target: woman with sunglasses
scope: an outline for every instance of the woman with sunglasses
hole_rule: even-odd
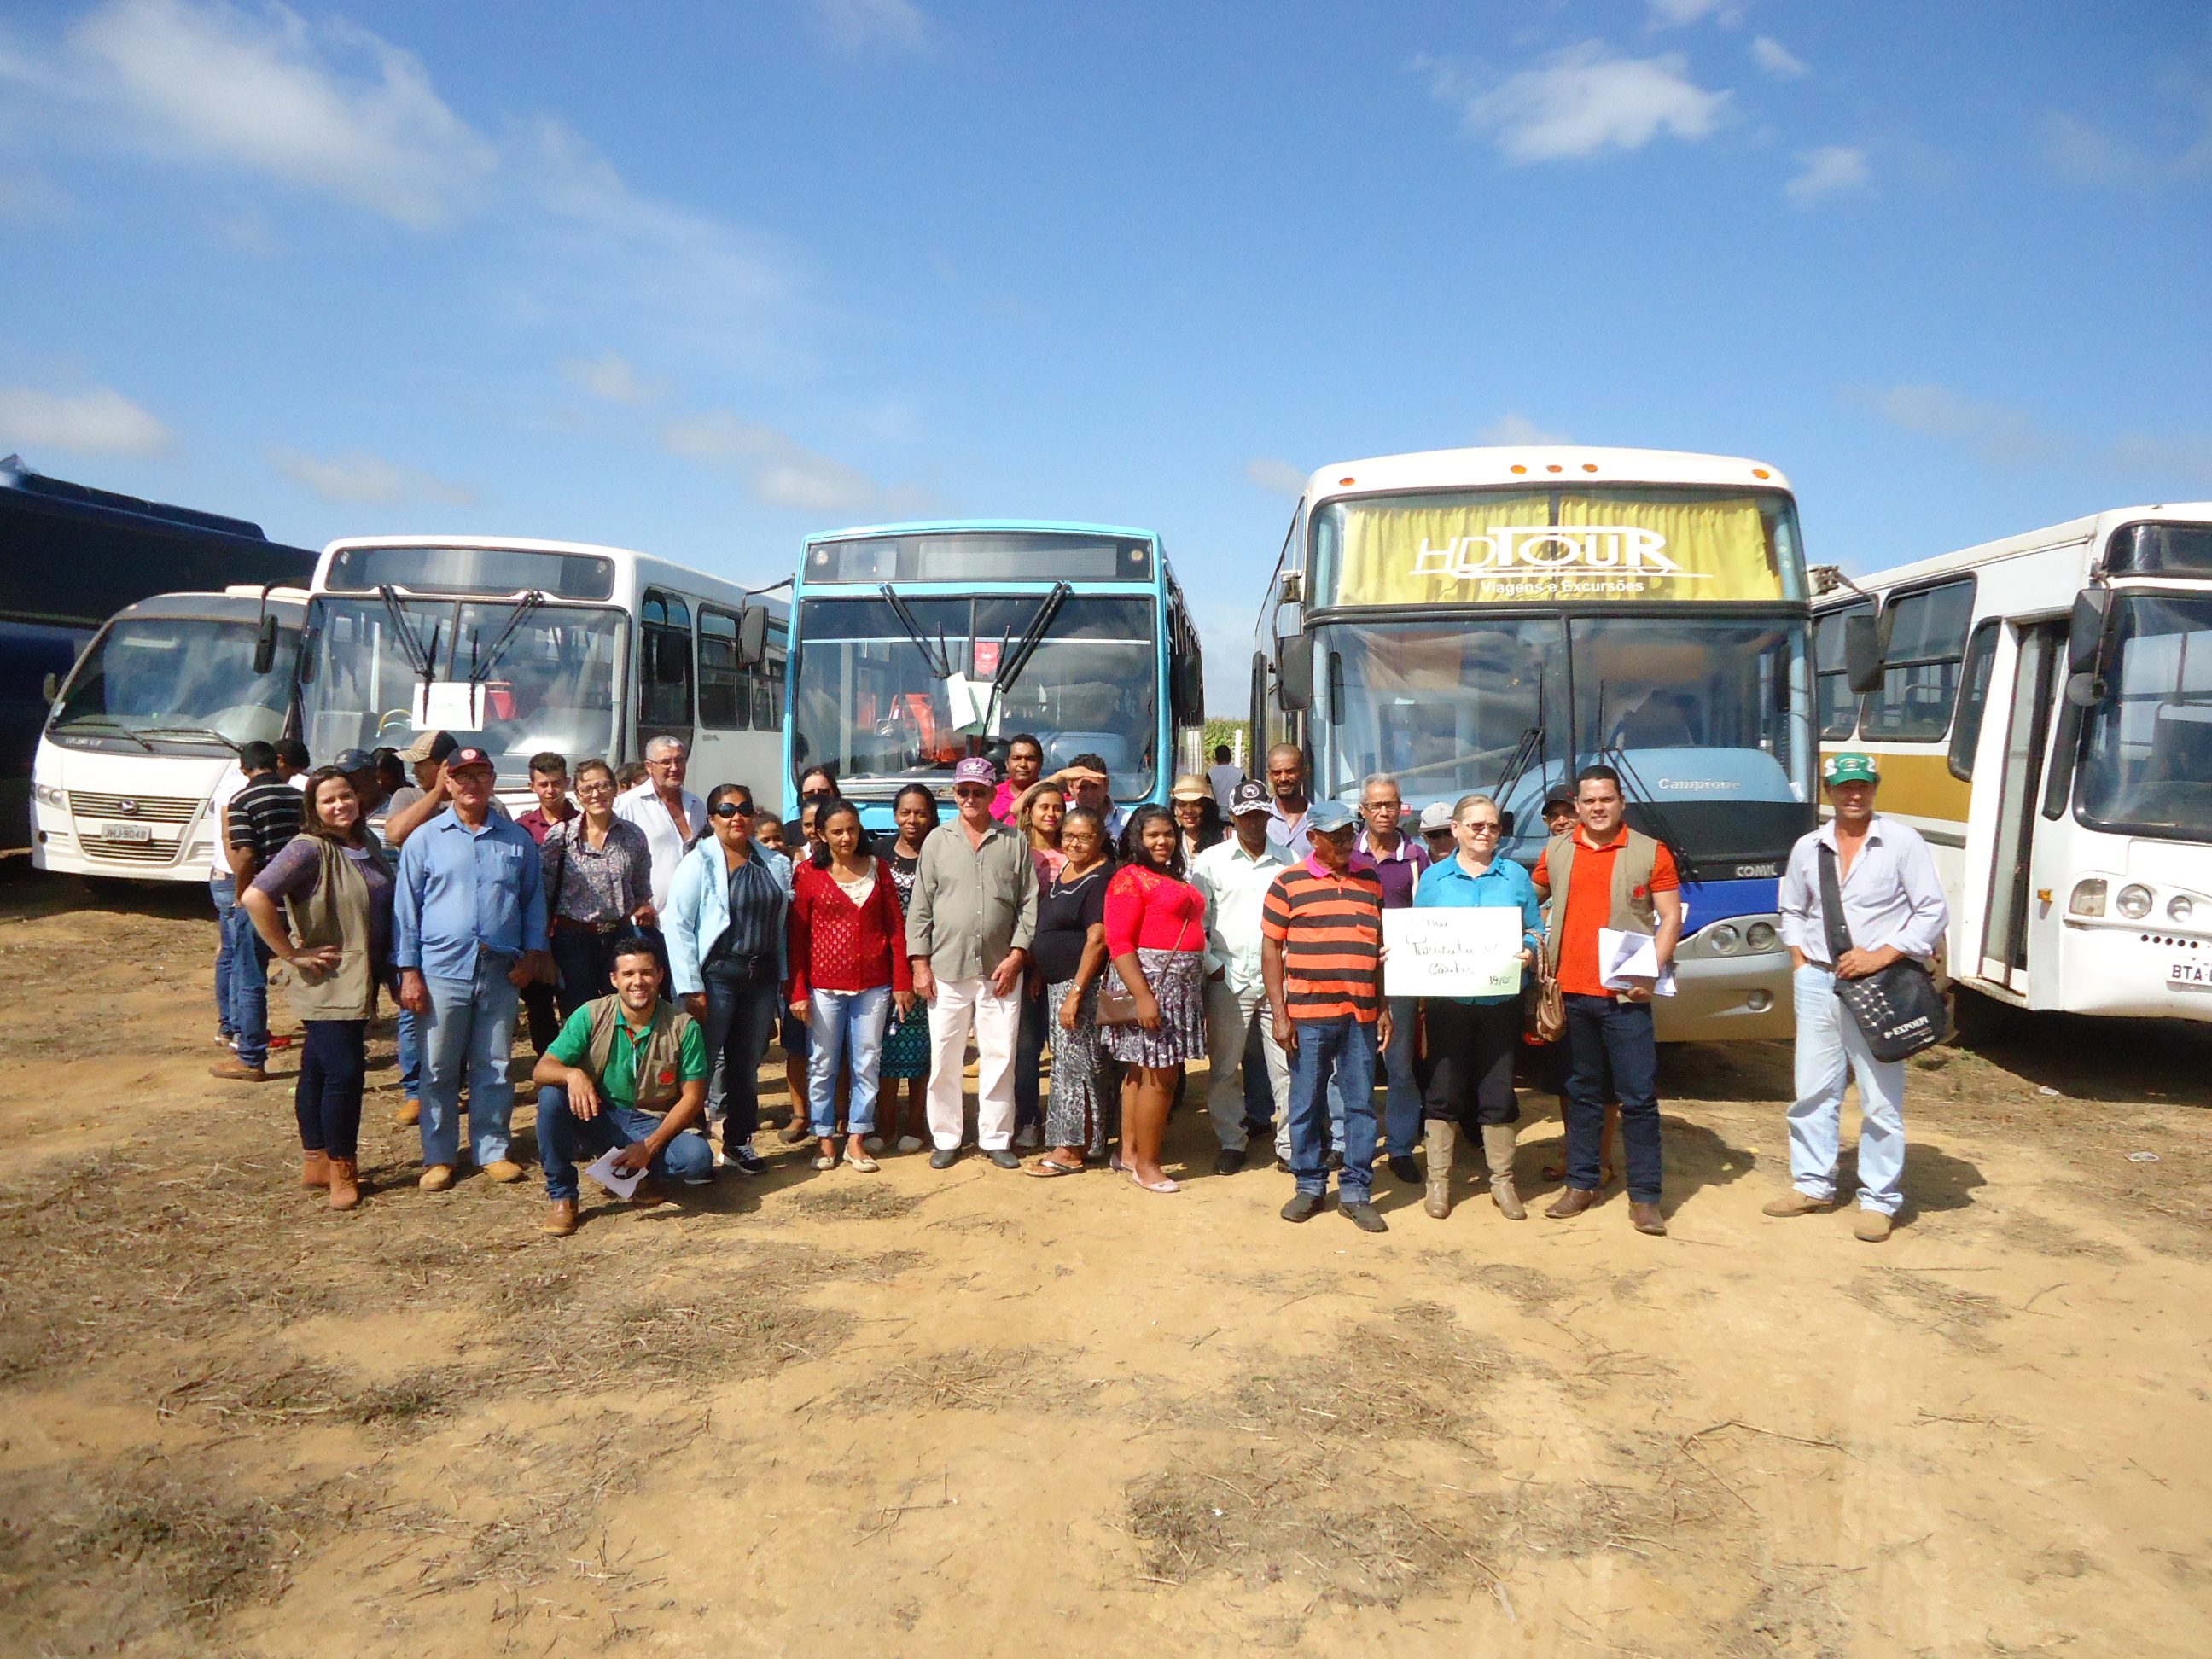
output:
[[[1519,1109],[1512,1080],[1523,1030],[1519,989],[1504,996],[1425,998],[1424,1008],[1431,1074],[1424,1098],[1426,1152],[1425,1212],[1441,1220],[1451,1212],[1450,1171],[1459,1131],[1481,1144],[1487,1161],[1493,1200],[1508,1219],[1523,1219],[1527,1212],[1516,1188],[1513,1168]],[[1456,854],[1430,866],[1415,891],[1414,908],[1517,907],[1523,938],[1519,959],[1524,973],[1533,965],[1542,943],[1542,910],[1532,878],[1516,860],[1499,855],[1503,814],[1490,795],[1469,793],[1452,810]]]
[[[550,919],[550,948],[558,975],[556,994],[560,1019],[564,1023],[582,1004],[609,994],[615,947],[634,929],[651,931],[659,924],[651,900],[650,850],[643,830],[617,816],[612,806],[617,793],[615,772],[603,759],[583,762],[575,772],[574,790],[581,811],[550,830],[539,850]]]
[[[931,1063],[927,1011],[916,1002],[902,1007],[895,1001],[884,1038],[876,1118],[878,1145],[892,1144],[902,1152],[921,1152],[927,1144],[925,1090]],[[902,916],[910,903],[922,842],[939,824],[939,805],[934,793],[926,786],[910,783],[901,789],[894,801],[895,840],[882,862],[890,872]],[[900,1083],[906,1084],[905,1121],[908,1133],[901,1134]]]
[[[1122,834],[1122,866],[1107,886],[1104,916],[1106,945],[1112,967],[1135,1001],[1136,1021],[1106,1029],[1105,1050],[1130,1068],[1123,1085],[1123,1162],[1134,1182],[1149,1192],[1171,1194],[1180,1189],[1161,1168],[1160,1155],[1169,1110],[1185,1064],[1206,1054],[1203,997],[1204,898],[1185,878],[1179,826],[1166,808],[1149,804],[1133,811]]]

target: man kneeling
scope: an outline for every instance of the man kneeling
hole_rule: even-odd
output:
[[[653,948],[641,939],[617,949],[611,978],[616,991],[577,1008],[535,1067],[538,1143],[551,1208],[543,1229],[561,1237],[574,1232],[578,1220],[577,1162],[616,1149],[615,1169],[624,1175],[647,1170],[655,1180],[673,1177],[692,1185],[712,1180],[713,1153],[704,1131],[703,1109],[709,1068],[702,1032],[696,1020],[659,996],[661,976]]]

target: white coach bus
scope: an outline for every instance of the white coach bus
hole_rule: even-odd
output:
[[[502,799],[528,805],[528,758],[550,750],[569,761],[641,759],[646,741],[664,734],[683,738],[692,756],[689,786],[700,793],[723,781],[750,784],[763,806],[778,811],[788,607],[720,579],[629,550],[556,542],[471,536],[339,539],[325,549],[314,574],[299,678],[301,736],[318,763],[349,747],[407,746],[420,730],[445,729],[494,757]]]
[[[2012,1006],[2106,1015],[2212,1019],[2212,502],[2121,508],[1832,585],[1816,604],[1820,734],[1824,750],[1859,749],[1881,757],[1881,809],[1911,822],[1932,843],[1952,905],[1948,968],[1954,981]]]

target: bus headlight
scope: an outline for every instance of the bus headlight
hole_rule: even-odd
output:
[[[1748,948],[1754,952],[1771,952],[1777,948],[1778,942],[1778,930],[1771,924],[1762,921],[1753,923],[1747,930],[1746,937]]]
[[[61,809],[66,805],[64,791],[58,787],[34,783],[34,797],[39,804]]]
[[[2121,915],[2131,921],[2142,920],[2148,915],[2153,906],[2154,896],[2148,888],[2140,884],[2130,884],[2122,888],[2117,896],[2116,908]]]
[[[2194,906],[2193,901],[2186,896],[2178,896],[2169,901],[2165,912],[2169,919],[2177,924],[2186,925],[2193,916]]]
[[[1741,937],[1737,929],[1732,926],[1723,924],[1711,930],[1706,936],[1710,950],[1719,955],[1733,955],[1741,945]]]
[[[2086,916],[2102,916],[2106,913],[2107,882],[2101,878],[2086,878],[2077,882],[2072,891],[2068,907],[2069,914]]]

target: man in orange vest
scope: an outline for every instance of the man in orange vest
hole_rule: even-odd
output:
[[[1660,973],[1668,969],[1683,922],[1679,873],[1670,852],[1653,838],[1626,828],[1620,778],[1611,767],[1593,764],[1577,775],[1577,823],[1550,842],[1532,873],[1539,893],[1547,896],[1547,955],[1565,1002],[1568,1051],[1566,1188],[1545,1213],[1553,1219],[1576,1217],[1596,1202],[1607,1076],[1619,1099],[1631,1219],[1638,1231],[1657,1235],[1667,1231],[1662,1209],[1662,1133],[1656,1083],[1656,1050],[1650,982],[1613,987],[1604,983],[1597,937],[1601,928],[1652,936]]]

